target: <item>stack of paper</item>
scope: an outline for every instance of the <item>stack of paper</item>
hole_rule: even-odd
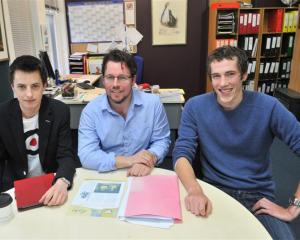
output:
[[[183,98],[184,92],[182,89],[178,89],[174,88],[176,89],[159,89],[159,93],[160,99],[164,102],[173,103],[183,103],[184,101],[184,96]]]
[[[234,33],[235,31],[235,19],[234,12],[219,12],[217,18],[218,18],[217,29],[217,34],[225,34]]]
[[[152,175],[154,176],[134,177],[129,178],[127,191],[119,211],[119,216],[120,220],[124,220],[132,223],[155,227],[168,228],[174,224],[174,222],[179,222],[182,220],[180,200],[178,181],[177,175],[168,176]]]

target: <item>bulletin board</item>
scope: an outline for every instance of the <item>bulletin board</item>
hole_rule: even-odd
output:
[[[97,42],[116,41],[122,41],[118,36],[118,30],[123,27],[123,2],[102,1],[104,2],[86,2],[72,3],[68,4],[68,12],[70,32],[70,39],[71,43]]]
[[[66,4],[66,10],[67,16],[70,47],[71,53],[80,51],[81,52],[86,50],[86,46],[90,43],[95,43],[119,42],[123,41],[121,32],[124,30],[124,26],[131,26],[135,27],[135,0],[105,0],[75,1],[69,0]]]

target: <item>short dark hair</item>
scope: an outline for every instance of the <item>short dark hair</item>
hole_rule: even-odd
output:
[[[40,74],[43,85],[47,84],[47,71],[43,63],[37,58],[33,56],[29,55],[24,55],[17,57],[10,66],[10,84],[13,84],[15,72],[18,70],[30,73],[36,71],[38,71]]]
[[[247,73],[248,63],[248,59],[247,55],[245,51],[239,48],[230,46],[224,46],[217,48],[211,52],[213,53],[211,53],[208,57],[207,62],[207,71],[209,78],[211,75],[211,63],[215,61],[219,62],[225,59],[229,60],[233,60],[235,57],[237,60],[237,65],[240,72],[242,76],[246,73]]]
[[[111,50],[107,55],[106,54],[103,60],[102,70],[102,74],[104,77],[106,71],[107,63],[110,61],[124,63],[128,68],[132,77],[136,75],[137,70],[137,66],[135,62],[134,58],[132,55],[125,51],[117,50],[119,49],[113,49],[115,50]]]

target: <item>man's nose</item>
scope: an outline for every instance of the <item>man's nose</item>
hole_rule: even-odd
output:
[[[222,86],[224,86],[228,84],[228,77],[225,75],[221,75],[220,84]]]
[[[28,97],[32,97],[33,96],[32,91],[32,90],[29,86],[26,90],[26,96]]]
[[[117,77],[114,77],[113,85],[114,87],[119,85],[119,82]]]

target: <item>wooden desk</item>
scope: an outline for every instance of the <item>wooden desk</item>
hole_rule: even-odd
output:
[[[95,97],[94,94],[98,95],[104,93],[105,91],[106,90],[102,89],[97,88],[99,89],[89,90],[79,90],[79,96],[75,99],[67,100],[69,99],[64,99],[60,96],[57,96],[56,99],[60,100],[69,105],[70,109],[71,116],[70,125],[71,129],[78,129],[80,118],[81,113],[83,109],[89,101]],[[182,95],[176,99],[168,98],[161,98],[161,102],[163,103],[169,123],[170,129],[173,130],[177,130],[179,126],[181,117],[182,109],[183,105],[185,101],[183,95]],[[93,96],[88,97],[86,96],[88,95],[92,95]]]
[[[207,218],[197,217],[186,211],[184,204],[184,199],[186,192],[180,182],[180,192],[183,222],[179,224],[176,224],[169,229],[161,229],[136,225],[119,220],[116,218],[100,218],[85,216],[70,216],[66,214],[68,207],[78,190],[83,179],[87,179],[126,180],[126,170],[120,170],[107,173],[96,173],[98,172],[82,169],[78,169],[74,181],[74,187],[69,193],[69,197],[67,203],[62,206],[56,207],[43,207],[21,212],[17,212],[14,201],[13,205],[15,216],[10,222],[5,223],[0,226],[0,233],[1,239],[15,238],[20,239],[40,239],[44,238],[49,239],[86,239],[90,238],[105,239],[265,239],[271,239],[270,235],[256,218],[238,202],[218,189],[206,183],[201,182],[202,187],[213,203],[213,213]],[[176,173],[171,171],[155,168],[152,174],[163,174],[168,175]]]

